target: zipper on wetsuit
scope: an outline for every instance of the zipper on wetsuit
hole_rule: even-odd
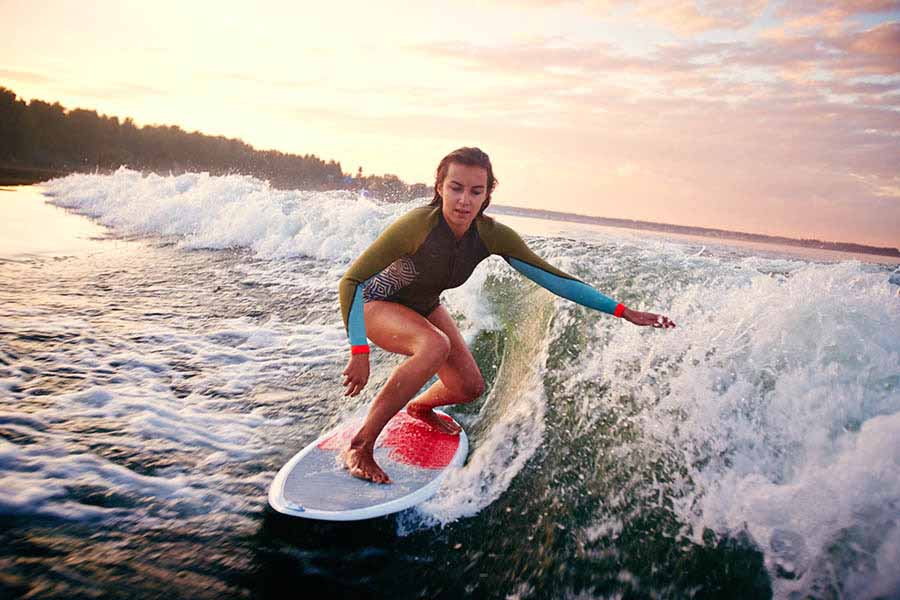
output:
[[[465,236],[459,240],[453,240],[453,248],[450,259],[450,265],[448,277],[448,284],[454,280],[455,265],[459,252],[460,246]]]

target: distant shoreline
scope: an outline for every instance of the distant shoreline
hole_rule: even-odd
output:
[[[855,243],[822,241],[817,239],[800,239],[717,229],[624,219],[598,217],[555,211],[531,209],[491,204],[490,211],[501,214],[559,221],[566,221],[630,229],[645,230],[718,238],[733,239],[760,243],[795,246],[843,252],[861,253],[900,258],[900,251],[896,248],[869,246]]]
[[[31,185],[43,182],[54,178],[64,176],[74,171],[60,169],[36,167],[30,166],[11,165],[0,163],[0,186],[8,186]]]

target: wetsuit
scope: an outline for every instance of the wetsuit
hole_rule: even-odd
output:
[[[440,304],[440,292],[463,284],[481,261],[493,254],[500,255],[515,269],[552,292],[583,305],[620,317],[626,308],[583,282],[548,264],[530,250],[516,232],[488,217],[478,215],[461,239],[457,240],[443,216],[441,206],[424,206],[410,211],[391,224],[350,267],[340,281],[339,291],[342,314],[353,353],[368,352],[364,318],[363,303],[373,300],[384,300],[400,303],[426,317]]]

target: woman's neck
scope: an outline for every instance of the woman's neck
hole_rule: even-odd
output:
[[[465,229],[459,230],[449,223],[447,223],[456,240],[459,241],[465,234],[468,230],[468,226]]]

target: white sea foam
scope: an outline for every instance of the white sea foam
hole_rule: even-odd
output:
[[[523,382],[532,384],[531,393],[515,402],[490,429],[471,453],[465,466],[449,472],[439,493],[431,499],[417,506],[417,510],[426,517],[425,523],[437,523],[444,524],[476,514],[499,498],[508,487],[534,453],[543,439],[545,403],[539,378],[542,371],[538,367],[534,373],[534,378]]]
[[[129,332],[132,340],[153,339],[154,352],[146,356],[138,345],[126,345],[117,339],[109,345],[99,339],[43,356],[44,369],[70,367],[115,370],[108,382],[69,393],[56,393],[41,404],[29,403],[29,413],[3,411],[0,419],[6,430],[34,441],[26,446],[4,442],[0,446],[0,511],[44,514],[69,519],[113,518],[137,521],[163,516],[159,511],[174,510],[184,517],[213,509],[226,512],[246,510],[248,502],[244,494],[232,494],[222,482],[221,466],[262,460],[272,449],[259,433],[265,428],[289,425],[292,419],[267,416],[258,410],[246,410],[241,395],[272,379],[272,372],[300,372],[324,358],[308,355],[310,345],[327,354],[344,350],[344,338],[336,327],[305,325],[290,329],[273,318],[260,326],[242,317],[222,321],[221,327],[202,332],[163,328],[157,324],[134,325]],[[43,316],[22,317],[2,323],[7,332],[52,335],[61,331],[86,338],[97,335],[92,324],[68,318],[49,324]],[[121,508],[108,508],[71,499],[71,488],[87,488],[120,498]],[[179,398],[172,390],[185,380],[185,369],[194,393]],[[266,478],[243,479],[233,486],[257,485],[262,494],[268,484]],[[28,371],[18,377],[6,377],[10,389],[21,384]],[[169,466],[157,456],[176,456]],[[110,456],[126,456],[124,464]],[[142,469],[152,469],[153,475],[141,474]]]
[[[446,291],[442,296],[453,315],[457,318],[457,323],[466,342],[471,345],[479,331],[492,330],[498,328],[498,323],[490,302],[485,298],[483,287],[486,280],[491,274],[495,276],[503,269],[508,267],[496,258],[489,258],[477,267],[465,285]]]
[[[643,437],[617,446],[617,456],[648,455],[675,463],[675,468],[650,484],[657,499],[668,493],[686,534],[699,543],[706,527],[722,535],[746,531],[763,551],[778,597],[820,589],[827,574],[849,595],[862,598],[893,594],[899,585],[895,567],[900,550],[900,444],[900,304],[883,268],[854,262],[824,265],[786,259],[745,257],[710,244],[703,251],[630,233],[611,244],[605,234],[589,232],[576,244],[536,241],[543,255],[635,309],[666,313],[679,325],[674,331],[633,327],[622,321],[591,314],[583,352],[560,375],[585,418],[579,426],[588,428],[599,413],[596,398],[574,392],[602,382],[606,398],[628,398],[643,409],[629,421],[639,425]],[[109,509],[65,500],[64,482],[73,477],[127,495],[129,490],[164,497],[180,484],[187,484],[176,504],[189,514],[214,504],[237,511],[243,504],[238,494],[213,493],[223,465],[257,457],[264,451],[257,432],[279,421],[216,394],[175,399],[171,388],[190,374],[192,387],[238,397],[283,371],[301,374],[346,354],[346,338],[336,315],[323,322],[292,324],[233,319],[210,331],[192,333],[149,325],[139,332],[157,340],[151,356],[126,345],[98,345],[44,353],[50,367],[64,362],[102,368],[114,361],[115,378],[105,385],[60,395],[64,403],[26,414],[6,411],[0,417],[8,431],[38,441],[30,446],[0,445],[0,510],[30,510],[74,517],[103,517]],[[266,266],[248,263],[244,274],[248,287],[294,277],[306,294],[334,288],[336,274],[400,214],[423,202],[384,205],[343,192],[278,191],[251,177],[192,174],[162,177],[121,169],[111,176],[73,175],[47,184],[56,204],[94,218],[123,235],[172,236],[182,248],[246,248]],[[479,512],[506,491],[545,437],[545,402],[541,382],[552,333],[539,329],[536,346],[513,357],[528,373],[497,389],[485,404],[470,460],[416,518],[443,524]],[[55,429],[66,418],[119,423],[127,434],[91,433],[92,441],[196,448],[196,464],[159,470],[150,480],[120,472],[122,466],[85,450],[68,454],[77,435],[54,441]],[[510,269],[496,258],[479,267],[469,283],[444,295],[470,343],[479,330],[497,328],[499,319],[484,295],[487,280],[506,276]],[[21,303],[7,331],[88,331],[91,321]],[[334,272],[296,274],[276,259],[305,256],[336,264]],[[588,538],[615,537],[632,515],[618,513],[588,529]],[[2,375],[0,389],[10,396],[22,380],[19,375]],[[560,326],[575,318],[573,307],[557,300]],[[246,478],[263,493],[271,474]],[[616,511],[620,497],[604,498],[604,507]],[[489,413],[498,400],[505,401],[503,414]]]
[[[264,181],[241,175],[213,176],[203,173],[190,173],[174,176],[147,175],[122,167],[111,175],[74,174],[45,184],[53,203],[90,217],[124,235],[177,236],[179,246],[190,249],[248,248],[261,258],[281,258],[295,256],[306,256],[320,259],[349,261],[359,255],[383,229],[399,215],[422,202],[391,204],[378,203],[346,191],[316,192],[275,190]]]
[[[870,597],[865,590],[890,589],[897,571],[883,568],[895,554],[900,504],[900,359],[900,306],[889,294],[882,273],[853,262],[825,265],[748,258],[732,271],[716,267],[715,284],[707,280],[678,289],[657,288],[659,302],[679,325],[670,331],[626,327],[612,329],[611,338],[574,369],[572,385],[597,378],[609,382],[613,397],[630,396],[647,408],[640,417],[645,439],[622,447],[622,452],[654,450],[683,459],[690,471],[687,480],[671,475],[674,509],[699,544],[706,527],[722,534],[747,530],[765,554],[778,598],[822,588],[829,576],[854,597]],[[872,556],[874,560],[844,560],[838,555],[849,547]],[[608,324],[600,321],[596,337],[610,336]],[[878,535],[871,535],[872,522],[878,524]]]

